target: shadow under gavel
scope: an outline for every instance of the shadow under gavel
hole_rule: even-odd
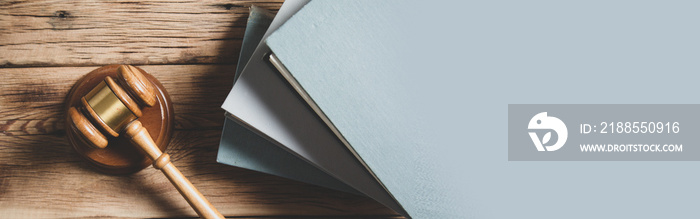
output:
[[[225,218],[213,206],[170,161],[170,157],[167,153],[163,153],[139,119],[142,115],[142,106],[152,107],[157,101],[157,90],[151,82],[143,75],[139,69],[129,65],[122,65],[117,68],[117,79],[107,76],[84,96],[80,97],[80,103],[75,106],[69,106],[67,114],[68,123],[75,128],[75,134],[79,136],[93,149],[102,149],[108,146],[108,139],[103,132],[114,138],[122,134],[134,145],[141,149],[152,161],[155,168],[161,170],[201,218]]]

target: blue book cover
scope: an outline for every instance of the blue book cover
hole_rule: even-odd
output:
[[[320,170],[302,159],[292,154],[281,148],[274,143],[239,123],[235,120],[227,117],[224,123],[220,144],[217,156],[217,162],[283,177],[328,188],[355,194],[360,194],[359,192],[333,177]]]
[[[445,194],[451,191],[439,182],[447,179],[437,176],[438,168],[433,166],[439,158],[430,158],[430,148],[421,137],[420,116],[411,112],[409,90],[414,88],[403,86],[401,60],[397,52],[406,47],[400,39],[404,37],[395,24],[401,18],[396,12],[398,2],[386,1],[312,1],[268,38],[267,43],[273,52],[270,60],[301,96],[357,159],[371,172],[373,176],[407,212],[409,216],[419,218],[451,218],[457,216],[458,206],[451,206]]]
[[[699,163],[680,161],[580,161],[563,159],[555,161],[509,161],[510,134],[516,132],[525,138],[521,145],[536,153],[543,153],[559,158],[561,151],[537,151],[537,143],[527,135],[531,124],[538,124],[537,115],[556,118],[557,114],[532,114],[521,123],[511,124],[510,105],[585,105],[590,106],[649,104],[662,108],[678,109],[680,105],[697,104],[699,31],[695,27],[700,17],[697,1],[434,1],[428,2],[398,1],[313,1],[269,37],[266,42],[288,74],[285,78],[334,132],[348,146],[413,218],[695,218],[700,215],[695,205],[700,189],[700,177],[694,174]],[[646,134],[599,134],[611,144],[644,142],[666,144],[664,138]],[[590,122],[629,122],[653,120],[650,114],[637,117],[612,116],[610,111],[601,109]],[[567,123],[569,140],[590,138],[577,123]],[[687,152],[696,151],[698,144],[686,144]],[[656,114],[675,122],[666,110]],[[629,152],[636,156],[656,156],[648,152]],[[564,145],[580,153],[578,144]],[[628,152],[610,151],[606,155],[614,156]],[[697,124],[684,119],[686,128]],[[672,143],[682,140],[672,134]],[[643,110],[629,109],[629,114],[637,113]],[[591,113],[579,108],[581,115]]]

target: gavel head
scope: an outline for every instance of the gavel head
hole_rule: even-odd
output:
[[[149,123],[160,129],[159,135],[165,133],[168,138],[171,128],[172,107],[169,102],[169,98],[158,81],[151,77],[157,83],[154,83],[145,76],[141,69],[128,65],[113,65],[103,67],[88,74],[75,85],[69,94],[67,101],[66,125],[69,138],[78,152],[100,166],[111,165],[110,161],[98,161],[102,158],[90,158],[91,154],[96,157],[102,157],[109,155],[110,151],[117,151],[110,156],[116,156],[118,160],[125,156],[135,156],[124,153],[135,153],[139,156],[143,156],[137,151],[123,152],[130,149],[120,149],[116,148],[109,150],[104,149],[109,145],[128,144],[116,138],[131,122],[144,116],[144,109],[152,117],[160,118],[143,118],[150,121],[157,120]],[[167,139],[159,140],[167,145]],[[130,161],[139,159],[123,158]],[[89,148],[83,148],[85,144]],[[155,107],[159,110],[150,109]],[[131,147],[129,145],[121,147]]]
[[[94,122],[103,130],[113,137],[118,137],[120,132],[125,128],[125,126],[142,115],[140,108],[139,103],[149,106],[153,106],[156,100],[154,88],[152,84],[142,75],[140,71],[129,65],[122,65],[117,68],[118,78],[121,83],[117,83],[112,77],[108,76],[87,94],[81,98],[81,103],[85,113],[92,119],[86,119],[77,109],[73,107],[69,109],[69,114],[79,131],[84,135],[91,145],[97,148],[105,148],[107,145],[107,140],[105,136],[100,133],[90,121]]]

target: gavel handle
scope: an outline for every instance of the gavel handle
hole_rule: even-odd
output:
[[[207,218],[225,218],[214,207],[191,183],[170,161],[169,155],[161,152],[152,139],[149,134],[140,121],[135,120],[126,127],[126,134],[132,142],[136,144],[154,161],[153,164],[156,169],[161,169],[162,171],[200,217]]]

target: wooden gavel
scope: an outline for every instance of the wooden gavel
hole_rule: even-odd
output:
[[[93,149],[101,149],[107,147],[108,139],[103,132],[113,137],[117,137],[122,133],[135,145],[141,149],[152,161],[155,168],[161,170],[201,218],[225,218],[213,206],[170,161],[170,157],[167,153],[163,153],[151,137],[148,131],[139,120],[142,115],[142,106],[153,107],[157,100],[156,88],[138,69],[129,65],[120,65],[117,70],[117,79],[107,76],[86,95],[81,97],[79,106],[72,106],[68,109],[67,118],[75,128],[77,135],[81,136]]]

